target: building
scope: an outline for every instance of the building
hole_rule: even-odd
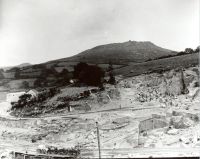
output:
[[[79,82],[78,81],[78,79],[71,79],[68,81],[72,84]]]
[[[6,101],[11,103],[12,102],[18,102],[20,96],[24,95],[25,94],[29,94],[33,97],[31,98],[37,98],[39,93],[37,90],[33,89],[31,90],[27,91],[29,92],[23,92],[25,91],[20,92],[8,93],[6,96]]]
[[[27,94],[29,94],[33,97],[31,98],[36,97],[34,98],[38,97],[39,92],[37,90],[33,89],[32,89],[27,92],[25,93]]]
[[[20,96],[25,94],[27,92],[16,92],[12,93],[8,93],[6,96],[6,101],[11,103],[12,102],[18,102]]]

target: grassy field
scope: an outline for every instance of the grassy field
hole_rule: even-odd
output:
[[[184,68],[199,64],[199,54],[197,53],[193,54],[190,54],[186,55],[178,56],[167,58],[150,61],[137,64],[133,63],[132,65],[130,62],[129,66],[118,69],[115,69],[114,72],[116,74],[121,74],[125,76],[132,76],[139,75],[145,73],[153,72],[161,70],[167,70],[175,68],[182,67]]]
[[[122,75],[125,77],[130,77],[142,74],[156,72],[160,73],[160,72],[176,68],[180,68],[181,67],[185,68],[197,65],[199,64],[199,54],[197,53],[192,53],[194,54],[189,54],[185,55],[177,56],[166,58],[155,60],[138,63],[134,62],[135,61],[129,62],[128,62],[124,65],[120,64],[120,59],[118,59],[118,64],[113,64],[114,72],[115,75]],[[20,89],[22,86],[22,82],[24,81],[28,81],[30,87],[34,87],[33,84],[35,80],[36,76],[33,66],[26,66],[28,67],[24,68],[21,74],[25,76],[29,79],[11,79],[8,81],[3,83],[3,80],[0,80],[0,86],[4,86],[8,89]],[[77,61],[66,61],[62,60],[58,61],[59,60],[51,62],[44,63],[45,66],[50,69],[52,66],[57,70],[55,71],[61,72],[64,68],[70,70],[68,71],[73,71],[73,67],[79,62]],[[106,71],[109,66],[109,64],[104,62],[105,63],[98,63],[97,65]],[[94,66],[94,63],[88,63],[89,65],[93,64]],[[35,69],[42,71],[40,67],[39,69]],[[38,78],[39,76],[41,74],[38,74]]]

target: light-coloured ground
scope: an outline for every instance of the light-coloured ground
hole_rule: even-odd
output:
[[[188,82],[187,87],[189,92],[185,94],[180,93],[181,88],[180,75],[179,73],[171,71],[161,75],[159,74],[142,75],[135,77],[125,79],[118,83],[116,87],[112,86],[108,86],[104,92],[93,94],[87,99],[81,100],[75,104],[83,105],[86,103],[91,106],[91,111],[76,111],[75,109],[69,113],[54,114],[50,114],[51,117],[37,118],[18,120],[14,120],[1,118],[0,123],[1,130],[0,133],[0,149],[22,151],[35,152],[39,145],[62,147],[71,147],[79,145],[82,149],[97,150],[97,134],[95,121],[99,123],[101,146],[102,149],[130,149],[147,148],[152,149],[165,148],[191,148],[198,148],[200,145],[200,125],[199,121],[200,113],[199,107],[200,103],[200,96],[198,93],[199,87],[193,85],[198,81],[198,74],[192,70],[195,68],[188,68],[184,73],[185,81]],[[164,116],[164,120],[168,126],[139,133],[139,125],[141,121],[152,117],[153,114]],[[72,93],[79,89],[67,88],[59,96],[69,95],[68,91]],[[48,102],[56,102],[55,97]]]

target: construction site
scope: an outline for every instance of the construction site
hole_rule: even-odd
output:
[[[18,154],[18,158],[28,156],[33,158],[42,155],[50,156],[53,158],[66,156],[73,158],[90,158],[99,157],[99,148],[103,157],[115,158],[126,157],[145,157],[165,155],[166,156],[174,155],[179,156],[199,156],[198,148],[200,147],[200,114],[199,71],[199,67],[191,67],[186,69],[175,69],[161,73],[144,74],[137,76],[124,78],[120,76],[116,77],[117,81],[117,85],[112,85],[106,84],[103,91],[95,87],[68,87],[62,88],[60,92],[47,101],[40,109],[37,105],[32,108],[25,107],[18,109],[11,109],[11,107],[6,101],[2,102],[0,124],[1,124],[0,137],[0,154],[6,158],[12,157]],[[188,149],[185,151],[175,150],[174,148]],[[32,111],[31,116],[27,113]],[[64,99],[68,98],[67,103]]]

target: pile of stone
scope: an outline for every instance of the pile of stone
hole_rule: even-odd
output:
[[[38,153],[43,154],[50,154],[61,155],[65,155],[76,158],[80,155],[80,149],[77,145],[77,147],[67,149],[63,148],[58,148],[54,146],[49,146],[39,145],[39,148],[37,150]]]

